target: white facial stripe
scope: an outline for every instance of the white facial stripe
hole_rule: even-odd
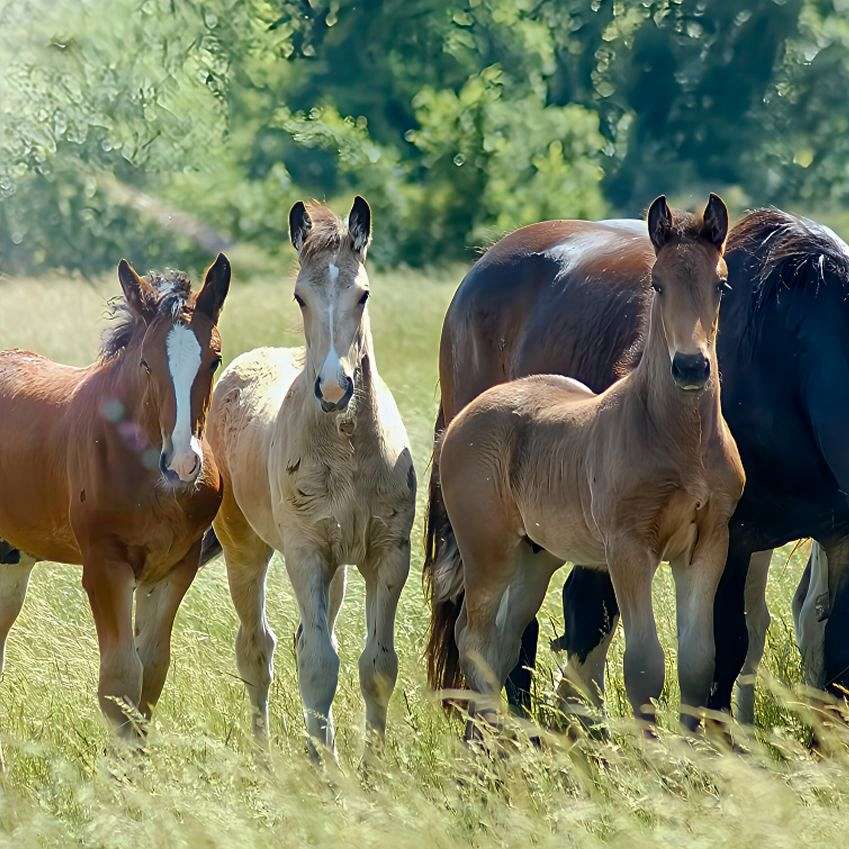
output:
[[[175,325],[168,334],[166,346],[169,368],[175,392],[176,414],[174,429],[172,436],[172,445],[175,457],[192,451],[191,404],[191,390],[201,364],[201,347],[193,331],[185,325]]]
[[[328,267],[328,276],[331,283],[334,284],[337,282],[339,274],[339,269],[334,263],[330,263]]]

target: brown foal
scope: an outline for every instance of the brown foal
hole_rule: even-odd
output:
[[[648,229],[656,255],[652,273],[654,295],[644,355],[636,369],[598,395],[573,379],[550,375],[534,376],[495,386],[480,394],[450,424],[442,442],[440,462],[442,494],[460,549],[435,567],[434,584],[437,601],[465,597],[455,621],[435,622],[429,648],[431,668],[443,668],[442,688],[456,688],[463,683],[476,694],[469,711],[493,719],[502,685],[519,656],[521,633],[538,611],[553,573],[567,560],[609,570],[622,615],[626,639],[625,684],[636,717],[651,721],[664,681],[664,662],[652,609],[651,582],[661,560],[671,562],[676,587],[682,722],[694,729],[707,699],[714,666],[713,601],[728,546],[728,521],[742,492],[744,475],[735,444],[721,414],[715,346],[719,305],[727,273],[722,255],[729,221],[724,203],[712,194],[702,217],[672,212],[661,196],[648,211]],[[437,661],[453,651],[459,651],[459,669]]]
[[[37,354],[19,351],[0,352],[0,666],[8,633],[22,606],[30,573],[35,561],[55,561],[83,565],[82,579],[94,617],[100,649],[99,701],[103,712],[124,736],[133,737],[137,728],[128,720],[127,707],[148,717],[161,693],[169,666],[171,630],[177,609],[198,568],[202,535],[218,510],[221,494],[220,476],[203,434],[214,371],[220,361],[220,338],[216,324],[230,284],[230,265],[221,254],[207,272],[202,290],[193,295],[188,278],[178,273],[141,277],[123,260],[117,269],[125,300],[116,308],[117,322],[104,339],[100,360],[87,368],[58,365]]]

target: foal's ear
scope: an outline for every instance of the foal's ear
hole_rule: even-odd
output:
[[[222,307],[228,293],[231,277],[231,267],[228,259],[223,253],[219,253],[215,261],[206,272],[203,287],[196,300],[195,309],[210,318],[213,322],[217,322]]]
[[[301,201],[297,201],[290,210],[289,217],[289,232],[291,241],[296,251],[300,252],[312,228],[312,221],[306,209],[305,204]]]
[[[147,321],[155,314],[155,296],[146,280],[136,272],[126,259],[122,259],[119,263],[117,271],[119,281],[123,291],[125,300],[130,309],[136,317]]]
[[[656,252],[660,250],[668,240],[672,231],[672,214],[665,195],[661,195],[654,200],[650,206],[647,215],[647,223],[649,236]]]
[[[356,195],[353,204],[348,216],[348,230],[353,249],[357,253],[364,259],[371,240],[371,213],[369,205],[363,197]]]
[[[703,214],[703,222],[701,232],[702,237],[711,243],[722,253],[729,228],[729,217],[727,208],[723,200],[716,194],[710,193],[708,202]]]

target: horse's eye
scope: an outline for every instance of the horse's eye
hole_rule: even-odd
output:
[[[211,364],[211,370],[214,372],[219,368],[222,362],[221,356],[216,356],[213,360]]]
[[[149,365],[143,358],[140,362],[140,367],[143,368],[148,375],[152,372]]]
[[[304,303],[303,299],[296,293],[294,295],[294,299],[299,306],[299,307],[303,308],[305,304]]]
[[[661,284],[657,280],[653,278],[651,283],[652,289],[659,294],[662,294],[663,288]]]
[[[730,285],[727,280],[723,278],[719,280],[716,286],[716,291],[720,296],[726,292],[730,292],[732,287]]]
[[[358,302],[360,305],[364,305],[368,299],[370,294],[368,290],[367,290],[362,293],[362,294]]]

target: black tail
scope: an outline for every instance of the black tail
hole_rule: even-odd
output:
[[[459,616],[463,601],[462,580],[462,566],[448,515],[442,497],[439,475],[439,456],[442,436],[445,426],[444,413],[440,404],[434,431],[434,441],[429,488],[428,507],[425,522],[425,555],[422,576],[425,592],[431,607],[431,617],[426,654],[429,686],[436,690],[461,688],[462,680],[458,652],[454,637],[454,626]]]
[[[204,566],[217,557],[222,553],[222,546],[215,533],[214,529],[211,526],[206,532],[203,538],[200,559],[200,567]]]

